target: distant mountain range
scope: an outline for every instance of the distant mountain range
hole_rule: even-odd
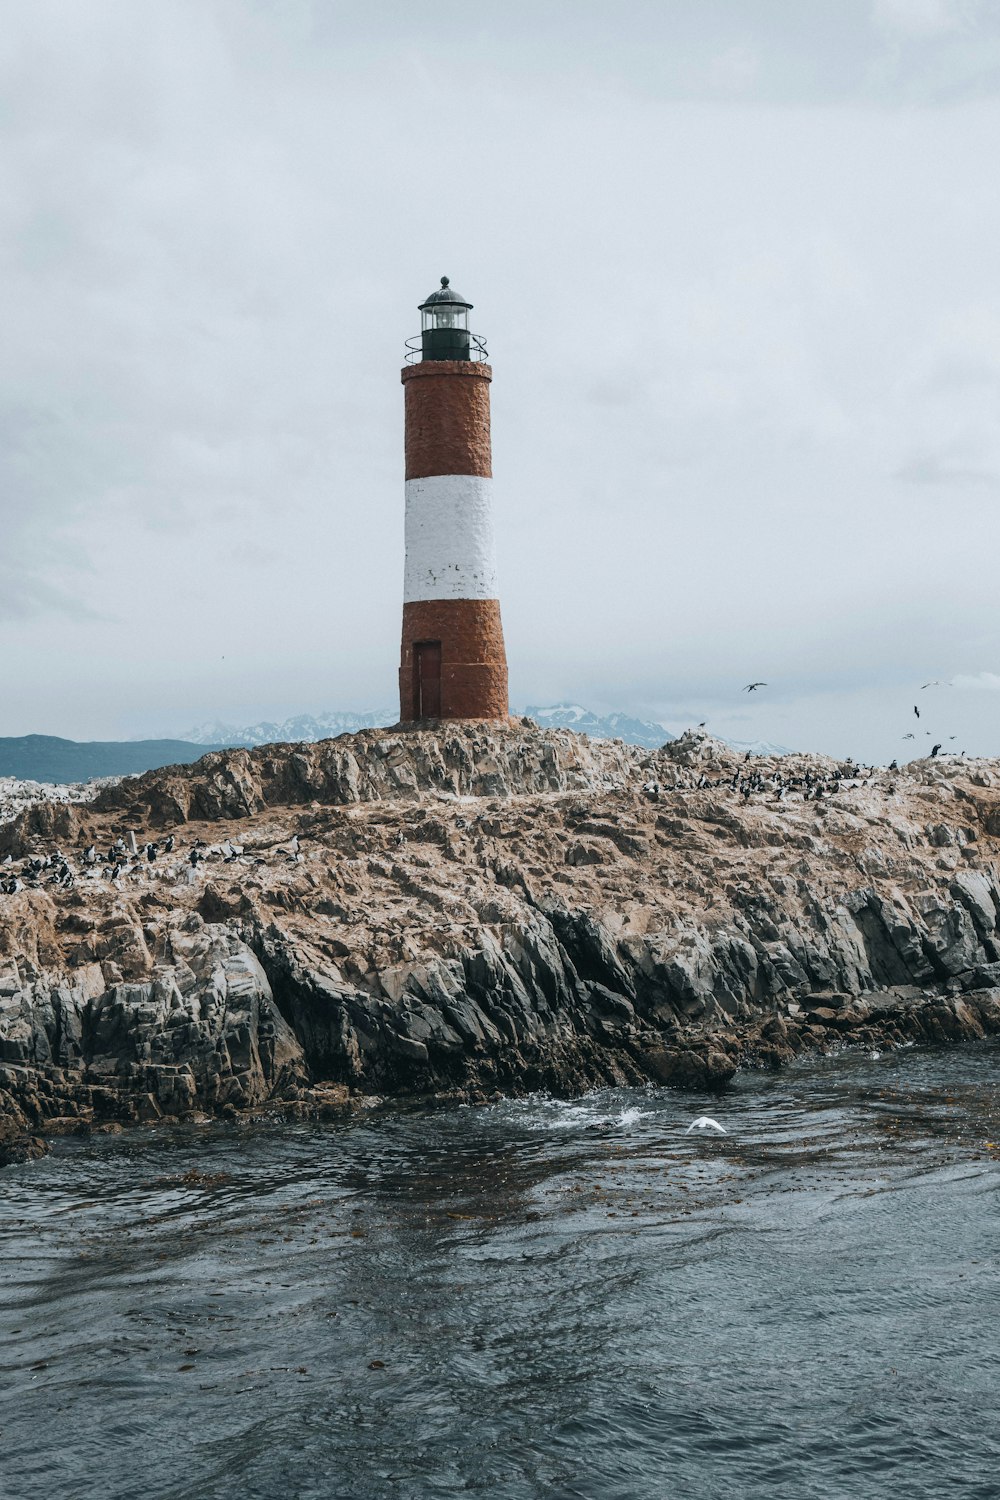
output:
[[[396,710],[388,709],[364,713],[340,712],[298,716],[279,723],[266,721],[242,728],[216,722],[192,728],[182,738],[103,742],[77,742],[56,737],[39,735],[0,739],[0,776],[57,784],[82,782],[95,778],[136,774],[171,764],[190,764],[212,749],[301,741],[313,742],[357,730],[387,726],[397,722]],[[618,713],[602,716],[580,706],[566,703],[548,706],[530,706],[522,712],[543,727],[567,727],[596,739],[617,739],[648,749],[657,749],[677,737],[659,724]],[[729,742],[735,750],[757,754],[785,754],[787,749],[766,742]]]
[[[398,710],[388,708],[365,713],[345,712],[327,712],[317,716],[301,715],[280,722],[264,721],[248,726],[239,727],[217,722],[206,723],[186,731],[182,737],[185,741],[204,746],[232,746],[251,747],[265,744],[302,741],[313,742],[362,729],[386,727],[398,721]]]
[[[733,751],[765,756],[781,756],[793,753],[789,747],[759,740],[747,742],[728,739],[724,741]]]
[[[172,764],[188,764],[200,758],[210,748],[222,748],[172,739],[113,742],[78,742],[51,736],[29,735],[15,738],[0,738],[0,776],[47,783],[65,784],[83,782],[94,778],[130,775]]]
[[[524,710],[525,715],[544,727],[566,727],[600,740],[621,739],[627,743],[654,750],[677,738],[658,722],[639,719],[618,712],[603,717],[577,705],[559,704],[547,707],[530,706]]]
[[[215,721],[187,730],[182,739],[198,744],[251,746],[286,741],[315,741],[362,729],[392,725],[398,718],[397,710],[387,708],[366,713],[332,712],[317,716],[301,715],[280,723],[268,721],[241,728]],[[675,738],[662,725],[617,713],[602,717],[580,706],[565,703],[544,707],[530,706],[522,712],[544,727],[567,727],[597,739],[619,738],[628,743],[654,749]]]

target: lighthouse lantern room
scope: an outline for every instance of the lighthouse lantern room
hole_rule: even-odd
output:
[[[473,306],[452,290],[448,277],[442,277],[440,287],[434,291],[420,307],[421,317],[421,356],[423,360],[470,359],[470,336],[467,315]]]
[[[508,716],[507,669],[499,603],[493,528],[489,389],[492,373],[482,341],[468,330],[470,304],[453,291],[444,276],[439,287],[420,306],[422,325],[418,351],[415,339],[408,342],[411,360],[402,370],[405,398],[405,550],[404,597],[400,677],[400,720],[405,723],[444,719],[504,719]]]

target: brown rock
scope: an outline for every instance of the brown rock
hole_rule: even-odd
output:
[[[169,821],[176,851],[114,886],[80,872],[74,891],[42,886],[0,896],[0,1115],[17,1137],[111,1122],[281,1111],[300,1117],[360,1107],[359,1099],[409,1094],[455,1101],[539,1088],[564,1093],[649,1079],[701,1088],[725,1083],[740,1060],[776,1067],[802,1046],[971,1038],[1000,1030],[1000,896],[993,875],[1000,848],[979,817],[976,870],[928,846],[925,828],[971,821],[971,774],[1000,778],[1000,767],[911,769],[858,787],[842,766],[819,757],[756,758],[757,777],[839,774],[844,781],[818,840],[812,803],[731,790],[744,762],[702,736],[650,753],[530,725],[454,724],[445,730],[369,731],[321,743],[224,752],[123,782],[73,806],[72,824],[32,806],[0,828],[0,846],[17,858],[50,851],[56,827],[71,829],[63,851],[75,862],[90,841],[105,849],[120,832],[149,837]],[[189,885],[187,854],[198,839],[206,856]],[[220,845],[228,836],[246,852],[227,862]]]

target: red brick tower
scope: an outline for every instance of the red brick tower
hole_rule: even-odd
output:
[[[508,716],[507,668],[499,604],[493,532],[489,386],[493,375],[482,342],[468,330],[468,304],[441,278],[441,286],[421,305],[422,333],[413,353],[420,358],[402,369],[405,398],[405,565],[400,687],[400,718],[403,723],[431,719],[502,719]]]

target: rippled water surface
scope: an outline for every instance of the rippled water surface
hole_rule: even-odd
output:
[[[1000,1047],[987,1045],[830,1059],[774,1075],[746,1075],[714,1100],[655,1091],[607,1092],[570,1104],[531,1099],[488,1108],[377,1114],[345,1124],[173,1130],[59,1142],[51,1157],[0,1173],[0,1489],[7,1500],[175,1500],[477,1496],[610,1500],[957,1496],[993,1500],[1000,1494],[1000,1280],[997,1269],[1000,1115]],[[726,1137],[685,1136],[684,1127],[703,1109],[727,1126]]]

